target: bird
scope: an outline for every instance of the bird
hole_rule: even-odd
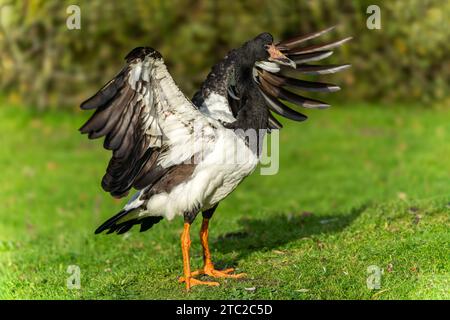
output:
[[[140,226],[140,232],[147,231],[164,218],[171,220],[180,215],[184,220],[181,236],[181,248],[183,260],[183,275],[177,281],[184,283],[187,291],[197,285],[218,286],[219,281],[202,281],[201,274],[214,278],[243,278],[245,273],[236,274],[233,268],[218,271],[212,261],[208,238],[209,223],[220,202],[233,192],[238,185],[256,169],[261,153],[261,140],[265,134],[283,128],[282,124],[274,115],[300,122],[308,118],[295,108],[320,109],[330,107],[327,103],[300,95],[298,91],[311,92],[334,92],[340,90],[339,86],[327,83],[301,80],[302,75],[320,75],[334,73],[349,68],[350,64],[332,65],[310,64],[329,57],[335,49],[351,39],[350,37],[335,41],[311,45],[310,42],[335,28],[331,27],[323,30],[276,42],[270,33],[264,32],[232,50],[214,66],[192,99],[187,98],[175,82],[168,70],[161,53],[150,47],[137,47],[126,54],[124,67],[94,95],[80,104],[82,110],[95,110],[79,130],[90,139],[104,138],[103,147],[113,153],[101,182],[102,189],[117,198],[126,197],[133,188],[134,193],[122,210],[99,226],[94,233],[121,234],[126,233],[135,225]],[[202,215],[200,237],[203,253],[203,268],[193,271],[190,264],[190,228],[200,211]],[[245,133],[249,130],[262,131],[255,142]]]

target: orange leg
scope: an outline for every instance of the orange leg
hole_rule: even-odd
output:
[[[189,291],[192,286],[197,285],[205,285],[216,286],[220,284],[216,282],[201,281],[196,279],[192,277],[193,275],[190,269],[190,256],[189,254],[191,242],[190,237],[190,224],[185,222],[183,232],[181,236],[181,244],[183,257],[183,261],[184,277],[186,284],[186,289]]]
[[[240,278],[246,275],[244,273],[238,274],[229,274],[234,271],[234,268],[231,268],[223,270],[216,270],[212,262],[209,248],[208,239],[208,233],[209,219],[204,218],[202,224],[200,232],[200,238],[203,249],[203,253],[204,267],[198,270],[191,273],[191,276],[193,276],[201,274],[205,274],[212,277],[217,278]],[[185,282],[186,277],[179,278],[179,282]]]

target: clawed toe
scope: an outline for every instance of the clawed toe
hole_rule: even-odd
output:
[[[194,271],[191,273],[191,277],[193,277],[199,275],[204,274],[204,273],[203,269],[199,269],[199,270]],[[185,282],[186,277],[179,277],[178,282],[180,283]]]
[[[234,268],[230,268],[228,269],[223,270],[219,270],[213,269],[207,270],[206,269],[204,273],[212,277],[217,278],[241,278],[246,276],[246,274],[245,273],[235,274],[229,274],[234,271]]]
[[[208,281],[204,281],[189,277],[188,276],[187,281],[184,277],[179,279],[180,282],[185,282],[186,284],[186,289],[189,291],[193,286],[200,285],[215,286],[219,286],[219,284],[218,282]]]
[[[200,282],[195,284],[219,285],[219,283],[215,282],[201,281],[192,277],[199,275],[204,275],[202,274],[215,278],[235,278],[233,279],[242,278],[246,276],[246,274],[245,273],[235,274],[229,274],[235,270],[234,268],[230,268],[222,270],[218,270],[211,268],[204,268],[192,272],[191,275],[191,281],[198,282],[196,281]],[[186,278],[184,277],[180,277],[177,282],[181,283],[186,282]]]

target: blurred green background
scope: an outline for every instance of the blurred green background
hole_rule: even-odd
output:
[[[449,93],[450,59],[450,0],[339,1],[335,0],[305,1],[248,0],[244,1],[94,1],[52,0],[0,1],[0,299],[386,299],[450,299],[450,102]],[[322,80],[339,84],[344,90],[319,97],[334,104],[330,110],[306,110],[309,120],[301,124],[282,119],[279,173],[273,176],[251,175],[221,204],[211,223],[210,233],[212,256],[218,268],[235,267],[249,276],[241,280],[223,280],[218,288],[195,287],[188,296],[176,278],[182,274],[179,236],[183,220],[163,221],[145,234],[134,229],[122,236],[93,236],[97,226],[118,211],[127,200],[112,199],[99,185],[111,153],[102,149],[102,141],[90,141],[76,131],[91,113],[78,110],[79,103],[94,93],[120,70],[125,55],[136,46],[152,46],[162,53],[176,81],[189,98],[194,93],[213,65],[229,51],[263,31],[271,32],[277,40],[321,29],[335,24],[340,26],[322,41],[351,36],[353,40],[337,50],[328,61],[332,63],[352,63],[352,69]],[[373,3],[381,8],[382,30],[366,29],[367,7]],[[73,3],[81,7],[81,30],[67,30],[67,7]],[[377,265],[383,272],[380,290],[367,288],[367,267]],[[192,268],[200,268],[202,260],[196,220],[192,234]],[[82,288],[73,291],[66,286],[69,265],[80,266]]]
[[[438,101],[449,103],[448,86],[450,79],[450,29],[448,25],[450,13],[450,2],[446,0],[432,0],[384,1],[379,3],[382,13],[382,30],[366,29],[367,7],[374,3],[370,0],[339,1],[335,0],[301,1],[296,0],[196,1],[191,0],[169,1],[148,1],[140,0],[122,1],[44,0],[16,1],[0,0],[1,12],[0,47],[0,89],[11,102],[23,103],[40,109],[62,107],[74,108],[96,88],[115,74],[123,62],[123,57],[135,46],[153,46],[163,54],[173,76],[189,97],[193,94],[212,66],[230,50],[264,31],[271,32],[277,40],[317,30],[336,24],[341,26],[332,37],[354,35],[354,41],[340,50],[337,60],[352,63],[353,69],[338,78],[349,89],[336,96],[345,101],[423,102],[427,107]],[[66,7],[76,3],[81,9],[81,30],[68,30],[66,26]]]

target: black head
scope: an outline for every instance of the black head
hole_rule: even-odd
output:
[[[254,62],[263,60],[267,60],[269,58],[269,54],[266,48],[272,44],[273,44],[273,38],[271,34],[267,33],[262,33],[250,41],[249,41],[244,45],[246,57]]]
[[[295,68],[295,63],[284,55],[277,46],[275,46],[273,42],[273,38],[271,34],[266,32],[260,34],[253,39],[244,44],[243,49],[243,59],[249,64],[253,64],[259,61],[271,61],[283,65],[287,65]]]

